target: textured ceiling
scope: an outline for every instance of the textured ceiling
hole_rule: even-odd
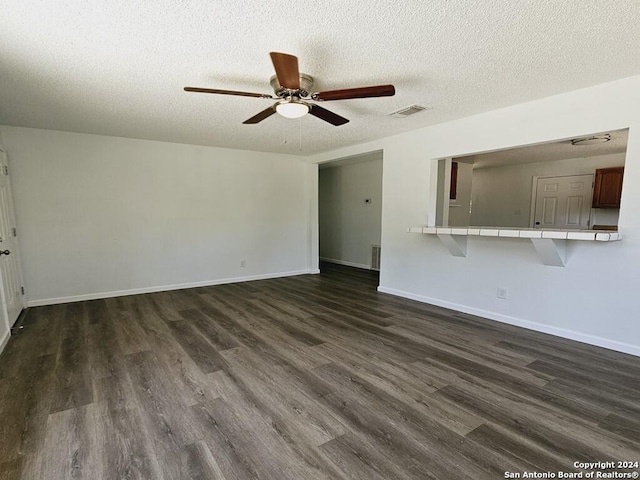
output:
[[[457,161],[473,164],[475,169],[518,164],[555,161],[560,160],[584,158],[604,155],[626,153],[628,137],[628,129],[618,131],[606,132],[597,135],[610,134],[611,141],[592,145],[573,145],[570,140],[566,140],[499,151],[453,158]],[[580,138],[587,138],[593,135],[588,135]]]
[[[295,3],[273,0],[250,2],[223,0],[57,0],[0,0],[0,124],[42,128],[305,155],[389,135],[640,73],[639,0],[417,0],[301,0]],[[301,70],[316,78],[315,91],[393,82],[397,90],[396,97],[326,102],[322,105],[352,120],[339,128],[308,115],[299,120],[288,120],[275,115],[257,125],[241,125],[244,120],[270,105],[270,100],[182,92],[184,85],[271,93],[268,80],[274,72],[268,55],[271,50],[298,55]],[[385,115],[414,103],[434,108],[398,120]]]

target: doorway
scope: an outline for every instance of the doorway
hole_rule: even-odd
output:
[[[376,276],[380,268],[380,263],[383,253],[381,245],[382,189],[382,177],[383,165],[382,150],[319,165],[318,193],[319,223],[319,251],[322,271],[339,266],[360,270],[360,275],[367,271]]]

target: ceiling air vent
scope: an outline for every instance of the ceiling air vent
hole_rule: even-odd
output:
[[[430,110],[432,107],[426,107],[418,105],[412,105],[407,107],[406,107],[394,112],[390,113],[389,116],[396,118],[403,118],[417,113],[424,110]]]

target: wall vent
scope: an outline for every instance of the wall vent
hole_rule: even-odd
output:
[[[379,271],[380,270],[381,250],[381,246],[372,244],[371,255],[371,269]]]
[[[425,110],[429,110],[433,107],[426,107],[418,105],[413,105],[406,107],[391,113],[387,115],[395,118],[403,118],[420,112]]]

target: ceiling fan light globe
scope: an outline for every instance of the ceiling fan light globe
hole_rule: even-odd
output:
[[[288,102],[284,103],[279,103],[276,108],[277,113],[284,117],[293,119],[301,117],[305,115],[309,112],[309,108],[307,104],[296,102]]]

